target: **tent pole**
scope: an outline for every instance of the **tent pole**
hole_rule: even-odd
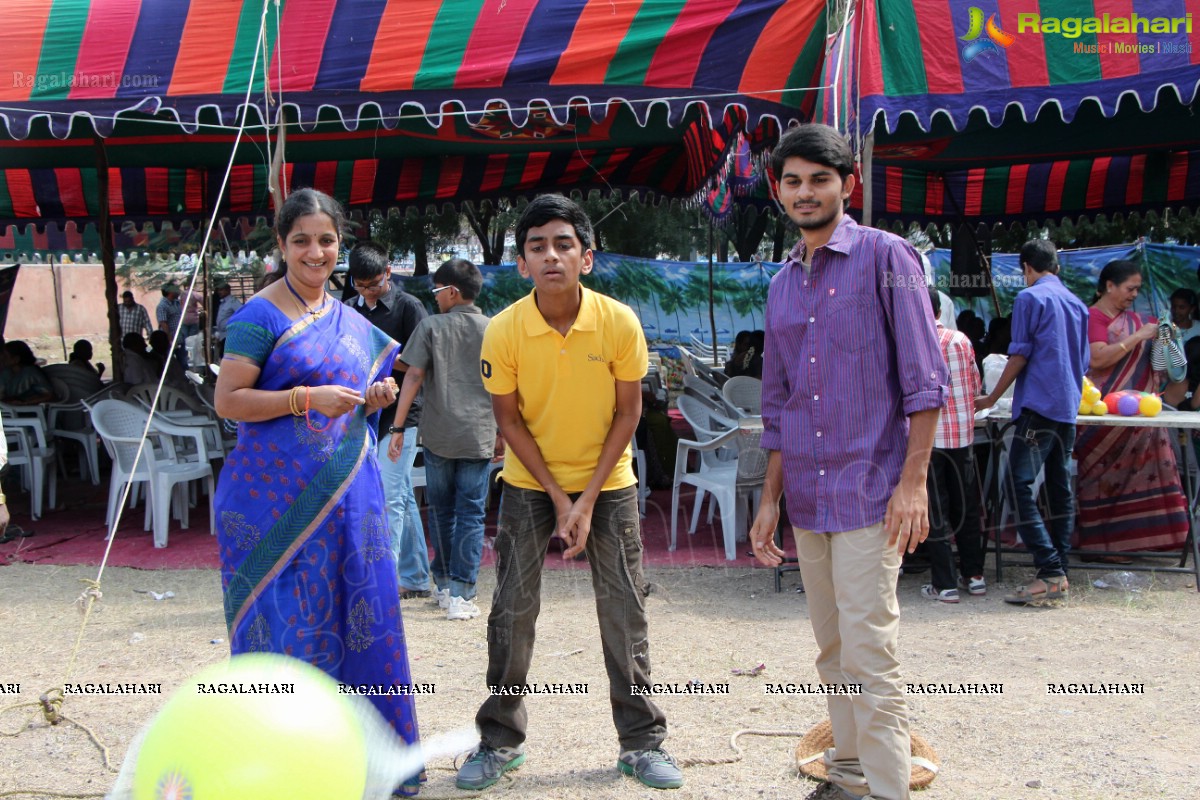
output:
[[[873,150],[874,138],[872,130],[864,139],[861,169],[863,200],[863,225],[869,227],[873,222],[873,184],[872,180],[873,162]]]
[[[114,239],[110,215],[108,161],[103,139],[97,134],[93,132],[93,138],[96,161],[98,205],[98,223],[101,246],[100,251],[103,267],[105,294],[109,323],[109,338],[112,355],[112,380],[119,382],[123,373],[123,364],[124,358],[121,343],[122,338],[117,305],[117,294]]]
[[[714,223],[710,216],[709,223],[708,256],[708,307],[710,319],[712,340],[712,360],[714,368],[719,367],[717,332],[717,328],[715,320],[714,291]]]
[[[63,355],[64,362],[68,361],[62,310],[62,293],[58,278],[58,273],[60,264],[56,262],[52,254],[50,265],[56,310],[57,323]]]

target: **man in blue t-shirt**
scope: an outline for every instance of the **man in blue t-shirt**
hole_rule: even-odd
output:
[[[1067,556],[1074,523],[1074,503],[1069,464],[1075,440],[1075,423],[1082,394],[1082,379],[1090,364],[1087,307],[1064,286],[1057,276],[1058,267],[1055,246],[1046,240],[1030,240],[1019,253],[1027,289],[1017,295],[1013,309],[1008,363],[990,394],[975,401],[976,410],[989,409],[1015,380],[1012,413],[1016,425],[1008,460],[1019,535],[1032,554],[1038,571],[1037,578],[1004,598],[1006,602],[1023,605],[1067,596]],[[1050,513],[1050,531],[1039,514],[1032,485],[1043,466]]]

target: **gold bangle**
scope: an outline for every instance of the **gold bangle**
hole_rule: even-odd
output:
[[[303,388],[298,386],[292,389],[289,395],[289,407],[290,411],[293,416],[301,416],[303,412],[297,407],[298,392]]]
[[[1117,344],[1123,351],[1128,352],[1128,348],[1126,346],[1123,341],[1119,341]]]

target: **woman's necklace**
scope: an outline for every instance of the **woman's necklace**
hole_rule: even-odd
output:
[[[328,303],[328,298],[323,291],[321,305],[317,308],[313,308],[309,306],[291,284],[285,274],[284,281],[287,287],[294,297],[303,314],[311,315],[314,319],[318,319],[326,312]]]

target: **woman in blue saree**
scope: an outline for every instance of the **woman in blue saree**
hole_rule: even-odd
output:
[[[285,654],[312,663],[344,685],[405,688],[411,684],[394,563],[391,557],[382,484],[376,457],[376,415],[396,398],[395,384],[388,379],[399,346],[365,319],[325,293],[325,284],[337,261],[344,218],[336,200],[307,188],[291,194],[278,213],[276,230],[285,265],[284,275],[245,304],[230,320],[222,367],[215,394],[217,412],[239,422],[238,443],[224,463],[215,498],[226,618],[233,654],[262,651]],[[374,689],[369,698],[407,744],[418,742],[413,698],[401,688],[385,695]],[[397,789],[397,794],[415,794],[423,773]]]

